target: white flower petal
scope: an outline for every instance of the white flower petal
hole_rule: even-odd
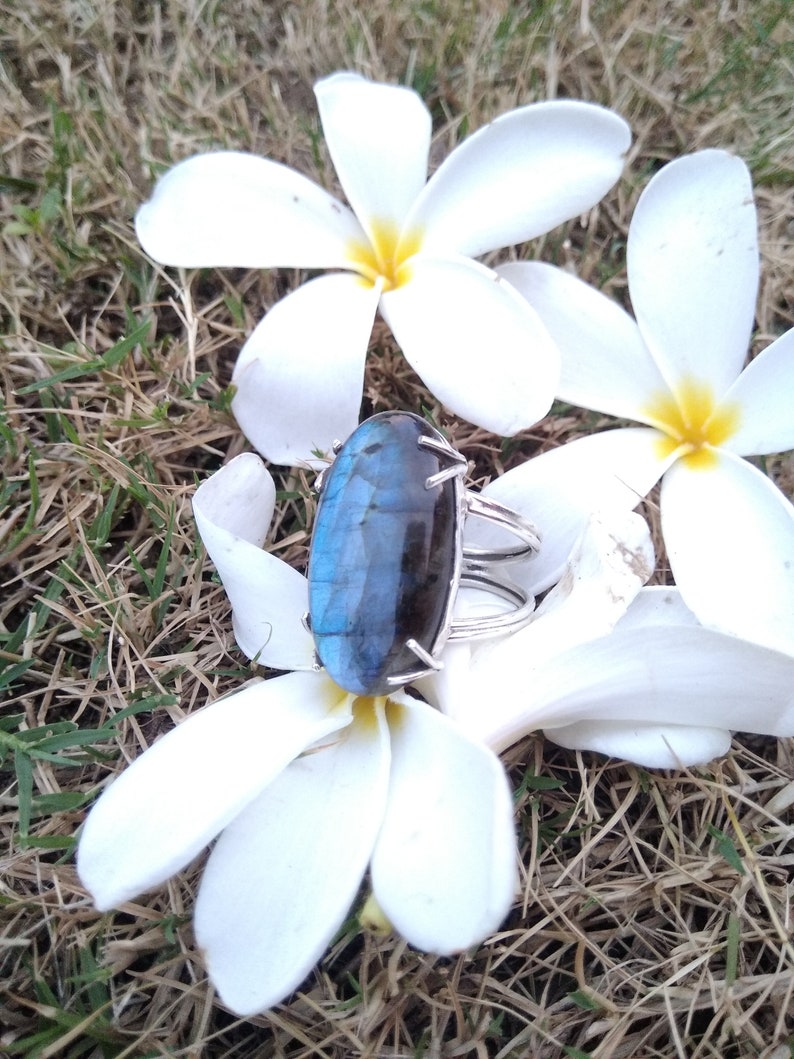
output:
[[[107,910],[159,884],[181,869],[247,805],[303,748],[349,723],[351,717],[346,694],[318,673],[287,675],[256,683],[191,715],[134,761],[102,795],[88,815],[80,837],[77,858],[78,874],[100,910]]]
[[[218,572],[232,606],[235,637],[242,651],[250,658],[277,669],[309,669],[314,660],[314,642],[301,621],[308,608],[308,589],[305,577],[286,563],[263,549],[275,503],[275,486],[262,461],[254,453],[243,453],[200,485],[193,498],[193,510],[200,536]]]
[[[654,554],[647,523],[636,513],[614,510],[599,517],[592,516],[570,556],[563,575],[537,608],[529,625],[509,636],[472,647],[464,665],[454,656],[448,660],[449,648],[443,653],[444,668],[432,677],[432,701],[466,728],[473,724],[475,732],[490,731],[488,719],[492,710],[483,711],[482,701],[489,696],[491,675],[503,671],[516,679],[516,690],[523,686],[523,672],[529,667],[541,667],[579,643],[600,638],[608,634],[622,618],[654,569]],[[512,689],[505,697],[505,703],[514,697]]]
[[[563,576],[546,596],[538,608],[530,627],[510,638],[512,642],[526,641],[526,647],[538,655],[550,653],[555,641],[567,646],[608,633],[625,613],[631,602],[653,573],[655,557],[649,529],[643,518],[633,512],[614,510],[591,518],[569,559]],[[551,633],[551,626],[557,626],[558,632]]]
[[[474,133],[454,150],[434,174],[405,225],[424,234],[423,246],[430,252],[456,252],[472,256],[533,238],[593,207],[619,178],[631,138],[629,127],[618,115],[595,105],[573,101],[556,101],[532,104],[506,113]]]
[[[204,952],[210,976],[225,1004],[239,1015],[248,1016],[272,1007],[300,985],[325,950],[347,914],[363,878],[383,815],[388,789],[389,763],[388,731],[381,715],[375,723],[372,713],[356,719],[337,744],[316,751],[292,763],[227,827],[215,846],[204,873],[195,909],[195,933]]]
[[[344,72],[323,79],[314,86],[326,141],[339,178],[348,200],[370,237],[377,234],[377,226],[391,221],[398,233],[409,209],[426,181],[431,131],[431,117],[421,98],[409,88],[372,82],[356,74]]]
[[[636,506],[662,474],[666,464],[659,455],[659,432],[646,428],[626,428],[597,434],[574,441],[526,461],[490,483],[482,492],[533,520],[540,531],[542,542],[541,552],[529,562],[513,564],[509,575],[533,594],[543,591],[560,578],[576,541],[593,513],[630,511]],[[492,530],[480,518],[467,521],[466,541],[479,546],[498,543]]]
[[[630,761],[647,768],[674,769],[707,763],[726,754],[730,748],[731,734],[728,730],[680,725],[644,725],[640,723],[626,725],[618,722],[584,721],[567,727],[544,730],[544,736],[569,749],[595,751],[615,758]]]
[[[695,615],[686,607],[677,588],[673,586],[655,585],[642,588],[630,605],[627,612],[620,620],[620,629],[624,630],[630,627],[670,625],[698,627],[699,623]]]
[[[690,468],[685,460],[678,461],[664,476],[661,498],[662,530],[672,570],[684,601],[702,623],[794,654],[794,507],[765,475],[732,453],[714,451],[710,466]]]
[[[497,758],[484,747],[466,738],[449,719],[425,704],[405,698],[388,706],[392,751],[392,770],[387,811],[372,859],[373,892],[387,917],[411,944],[426,951],[447,954],[478,944],[499,927],[510,908],[517,884],[516,851],[511,794],[503,768]]]
[[[670,161],[652,179],[638,201],[629,230],[627,252],[629,287],[634,312],[644,337],[671,389],[685,378],[710,383],[719,398],[739,374],[746,356],[753,320],[758,281],[758,260],[756,215],[749,172],[741,159],[720,150],[706,150]]]
[[[634,599],[653,572],[655,559],[648,526],[640,516],[630,511],[613,510],[590,518],[572,551],[561,578],[545,597],[527,627],[475,650],[468,666],[483,670],[489,666],[503,667],[510,672],[520,672],[527,659],[548,660],[580,643],[606,636],[623,617]],[[450,689],[470,676],[454,674],[441,683],[445,712],[460,718],[467,709],[479,709],[480,688],[455,703],[450,701]],[[442,677],[443,671],[432,679]]]
[[[351,242],[360,241],[364,233],[352,212],[310,180],[289,168],[269,160],[240,152],[221,151],[190,157],[166,172],[156,184],[151,199],[139,209],[135,220],[136,234],[145,251],[158,262],[186,267],[303,267],[307,268],[344,267]]]
[[[634,320],[616,303],[592,287],[561,269],[542,262],[513,262],[498,267],[496,271],[515,287],[536,311],[560,350],[562,367],[557,396],[561,400],[616,416],[644,421],[649,397],[667,388]]]
[[[259,550],[264,546],[275,509],[276,490],[274,481],[261,459],[252,453],[242,453],[213,474],[198,487],[193,497],[193,509],[200,528],[206,524],[227,533]]]
[[[412,687],[428,702],[443,713],[454,718],[456,709],[460,709],[467,698],[471,683],[470,677],[472,653],[480,644],[473,640],[448,641],[443,650],[442,666],[439,670],[426,677],[412,683]]]
[[[467,259],[434,260],[420,256],[410,261],[411,280],[382,296],[381,309],[405,355],[431,391],[453,412],[497,434],[510,435],[537,422],[549,409],[559,378],[559,353],[531,307],[508,284],[500,280],[492,270]]]
[[[745,369],[725,395],[726,406],[736,401],[741,411],[741,421],[737,431],[725,443],[726,448],[741,455],[758,455],[785,451],[794,448],[794,327],[761,352]]]
[[[531,731],[555,729],[582,722],[618,722],[622,725],[675,725],[754,732],[778,736],[794,736],[794,656],[684,622],[678,625],[665,620],[656,625],[652,622],[618,624],[610,635],[578,645],[549,659],[526,657],[522,664],[499,665],[499,646],[482,656],[486,664],[473,670],[472,678],[479,686],[481,708],[455,719],[471,737],[481,739],[499,751]]]
[[[329,453],[334,440],[345,440],[357,425],[362,396],[366,351],[377,306],[378,291],[349,272],[315,278],[276,303],[253,332],[241,352],[232,377],[237,389],[231,407],[243,432],[262,455],[276,463],[317,466],[322,464],[316,453]]]

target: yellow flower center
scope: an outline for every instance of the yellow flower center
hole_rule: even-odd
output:
[[[656,395],[644,409],[645,417],[667,435],[658,442],[660,456],[664,459],[675,452],[693,468],[704,469],[714,465],[716,451],[738,428],[742,416],[737,402],[716,403],[710,384],[687,378],[678,383],[675,394],[663,392]]]
[[[367,242],[351,242],[348,247],[348,257],[352,267],[368,285],[374,285],[378,280],[382,280],[384,291],[392,290],[408,282],[411,277],[410,260],[419,250],[421,243],[421,235],[419,231],[400,232],[392,222],[373,222],[371,240]]]
[[[392,924],[384,912],[373,893],[370,893],[365,902],[359,914],[359,922],[363,928],[379,937],[384,937],[391,933],[394,929]]]
[[[348,693],[348,701],[352,699],[351,708],[354,724],[360,728],[367,728],[373,731],[377,728],[380,721],[384,716],[390,728],[394,729],[403,723],[405,715],[405,709],[403,705],[392,700],[387,696],[353,696]]]
[[[355,696],[352,703],[353,723],[358,726],[373,731],[378,728],[378,715],[385,709],[386,699],[381,697],[373,697]]]

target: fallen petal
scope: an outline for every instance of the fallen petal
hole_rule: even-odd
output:
[[[645,340],[672,390],[684,379],[710,383],[714,397],[719,398],[739,374],[746,355],[753,323],[758,281],[757,223],[750,174],[742,160],[722,150],[704,150],[677,159],[664,166],[650,181],[639,200],[630,225],[627,247],[628,280],[633,310]]]
[[[556,396],[563,401],[623,418],[645,421],[645,408],[651,395],[667,389],[664,379],[644,342],[636,322],[616,303],[594,288],[561,269],[542,262],[514,262],[499,266],[496,271],[515,287],[539,315],[561,352],[561,377]]]
[[[256,328],[241,351],[232,377],[237,389],[231,408],[245,435],[264,457],[276,463],[317,467],[324,465],[323,454],[330,454],[334,440],[345,440],[357,425],[362,398],[365,356],[379,297],[378,290],[349,272],[320,277],[308,282],[277,303]]]
[[[453,412],[500,435],[510,435],[537,422],[548,411],[559,379],[559,352],[534,312],[510,285],[500,280],[493,271],[465,258],[437,260],[419,256],[410,261],[411,279],[382,297],[381,309],[406,357],[431,391]]]
[[[180,870],[308,745],[350,723],[349,697],[322,675],[295,673],[256,683],[197,712],[155,743],[113,782],[91,809],[82,830],[77,853],[77,872],[100,910],[111,908],[161,883]]]
[[[479,255],[491,250],[529,240],[592,208],[619,179],[631,138],[629,127],[616,113],[591,104],[567,100],[532,104],[505,113],[470,136],[451,153],[430,180],[406,223],[425,232],[424,247],[428,253]]]
[[[478,692],[481,709],[456,713],[455,720],[470,735],[500,751],[534,729],[550,730],[584,722],[595,724],[618,722],[623,726],[652,725],[679,725],[782,736],[794,736],[794,656],[692,624],[689,613],[679,621],[658,615],[658,608],[644,606],[645,588],[637,597],[644,612],[639,620],[633,616],[634,606],[610,634],[548,657],[501,658],[501,644],[477,657],[472,674],[472,699]]]
[[[203,949],[209,973],[225,1004],[240,1016],[251,1015],[270,1008],[296,989],[320,958],[347,914],[361,884],[383,815],[388,786],[389,766],[388,732],[380,712],[371,711],[368,717],[356,719],[337,744],[316,751],[292,763],[227,827],[216,844],[203,876],[195,911],[195,936]]]
[[[314,87],[326,141],[344,191],[359,220],[372,238],[390,224],[398,234],[409,210],[426,181],[431,131],[431,116],[420,96],[407,87],[372,82],[354,73],[342,72],[320,80]]]
[[[705,728],[683,725],[645,725],[640,723],[624,724],[618,722],[585,721],[565,727],[544,730],[544,736],[569,749],[593,751],[615,758],[633,762],[646,768],[673,769],[705,764],[728,753],[731,742],[731,733],[725,729]]]
[[[262,549],[271,522],[275,499],[275,486],[262,461],[254,453],[242,453],[200,485],[193,498],[193,510],[200,536],[218,572],[232,606],[235,637],[240,648],[247,656],[273,668],[289,670],[311,668],[314,661],[314,644],[302,621],[308,609],[308,587],[305,577],[282,560]]]
[[[483,490],[483,494],[499,501],[533,521],[539,529],[542,542],[541,552],[529,562],[513,564],[509,575],[535,595],[560,580],[575,544],[593,513],[629,512],[635,507],[660,477],[667,463],[660,453],[658,432],[648,428],[624,428],[599,433],[571,442],[524,462],[493,481]],[[483,520],[471,519],[467,526],[467,542],[480,546],[496,543],[492,532]]]
[[[744,460],[726,451],[713,451],[708,465],[689,467],[685,460],[678,461],[664,477],[661,496],[662,528],[672,571],[686,605],[694,612],[702,624],[794,654],[794,507],[765,475]]]
[[[726,405],[736,404],[740,408],[741,420],[737,430],[725,443],[725,448],[740,455],[758,455],[785,451],[794,448],[794,337],[793,327],[761,352],[744,370],[724,397]]]
[[[413,945],[425,951],[447,954],[478,944],[499,927],[510,908],[517,885],[517,856],[510,788],[500,762],[489,750],[464,736],[450,720],[423,703],[404,697],[387,707],[392,748],[392,767],[387,810],[372,859],[372,880],[375,897],[396,929]]]
[[[157,262],[185,267],[225,267],[256,268],[279,267],[314,268],[345,267],[350,243],[363,238],[363,231],[352,212],[310,180],[284,165],[243,152],[219,151],[190,157],[166,172],[156,184],[151,199],[138,210],[135,221],[136,233],[144,250]]]

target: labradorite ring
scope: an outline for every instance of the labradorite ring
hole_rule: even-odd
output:
[[[316,479],[319,497],[309,559],[309,612],[306,619],[315,641],[316,661],[340,686],[356,695],[382,695],[441,668],[440,653],[446,641],[499,635],[520,628],[530,619],[535,603],[522,588],[497,575],[500,565],[532,557],[541,546],[537,530],[530,522],[500,503],[467,490],[462,483],[468,463],[430,423],[410,412],[381,412],[362,423],[344,444],[333,446],[337,458]],[[459,588],[477,589],[509,602],[510,610],[462,619],[452,616]],[[492,548],[464,546],[463,531],[466,518],[474,516],[492,523],[516,538],[513,546]]]

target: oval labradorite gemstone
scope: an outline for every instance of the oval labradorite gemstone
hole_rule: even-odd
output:
[[[461,484],[458,476],[426,489],[426,480],[449,465],[437,452],[418,446],[421,435],[444,441],[440,434],[420,417],[406,412],[384,412],[365,421],[350,437],[324,474],[314,528],[308,570],[310,618],[317,655],[334,682],[357,695],[381,695],[395,689],[388,679],[424,667],[406,642],[411,637],[431,654],[447,621],[452,583],[459,563],[456,527]]]

